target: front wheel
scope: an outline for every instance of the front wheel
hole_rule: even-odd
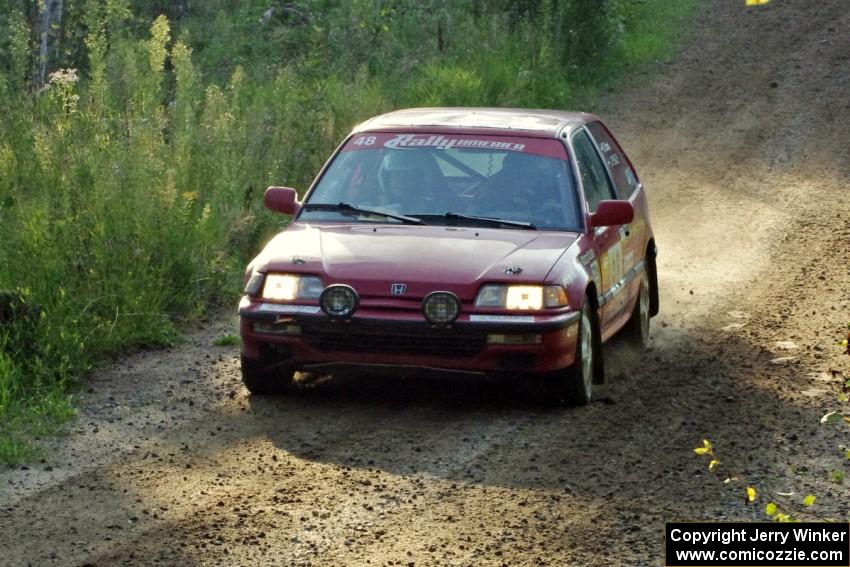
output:
[[[550,378],[553,390],[552,394],[572,405],[579,406],[587,405],[591,400],[594,377],[594,369],[597,364],[597,344],[595,338],[595,318],[590,305],[586,301],[582,307],[578,331],[574,364],[567,368],[556,372]]]
[[[270,357],[261,355],[258,359],[248,358],[242,355],[241,362],[242,381],[251,394],[260,395],[271,395],[282,394],[290,391],[295,388],[294,371],[288,364],[278,361],[274,361]]]

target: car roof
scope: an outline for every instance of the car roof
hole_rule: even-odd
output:
[[[437,107],[435,108],[415,108],[398,110],[374,117],[364,122],[355,128],[353,133],[391,131],[405,130],[403,131],[458,132],[481,133],[554,138],[568,136],[571,131],[599,118],[589,113],[538,109],[456,107]]]

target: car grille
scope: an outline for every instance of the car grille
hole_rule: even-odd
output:
[[[429,355],[449,357],[470,357],[481,351],[486,346],[486,336],[460,335],[449,332],[442,334],[406,334],[396,333],[390,334],[372,333],[350,330],[344,332],[333,330],[304,328],[302,332],[303,339],[313,347],[329,351],[354,352],[375,352],[392,354]]]

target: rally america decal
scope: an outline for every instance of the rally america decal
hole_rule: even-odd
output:
[[[428,136],[423,135],[419,136],[411,134],[400,134],[394,138],[385,142],[384,147],[396,148],[413,147],[434,147],[438,149],[448,149],[456,146],[461,147],[505,150],[522,152],[525,148],[525,144],[514,143],[505,141],[493,140],[449,138],[434,135]]]
[[[472,322],[495,322],[502,323],[506,322],[523,323],[532,323],[536,321],[534,316],[496,315],[483,315],[471,314],[468,319]]]
[[[316,306],[296,305],[262,303],[257,309],[257,311],[264,312],[287,313],[304,313],[315,314],[320,311],[320,307]]]
[[[535,138],[508,136],[494,136],[477,134],[426,134],[376,132],[356,134],[345,144],[341,151],[345,152],[384,148],[404,150],[409,149],[460,150],[481,150],[504,151],[527,153],[566,160],[567,156],[563,145],[557,140],[549,138]]]

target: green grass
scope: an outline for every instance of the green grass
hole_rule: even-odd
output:
[[[235,346],[240,343],[240,339],[237,335],[229,334],[218,337],[213,341],[213,345],[222,347],[231,346]]]
[[[62,23],[68,43],[59,67],[75,70],[58,72],[42,91],[29,88],[32,33],[17,0],[0,0],[0,169],[0,290],[8,290],[37,315],[4,325],[0,331],[0,462],[20,462],[34,457],[32,438],[56,432],[74,413],[72,395],[81,378],[96,365],[135,347],[173,344],[182,328],[216,305],[230,304],[238,293],[242,268],[264,239],[281,227],[281,218],[262,209],[262,191],[273,183],[305,188],[342,137],[359,121],[392,108],[423,105],[486,105],[569,108],[593,99],[596,92],[634,67],[669,54],[696,1],[628,0],[502,3],[299,0],[261,24],[269,2],[212,0],[194,5],[189,18],[172,24],[151,10],[158,4],[124,0],[85,4],[92,9],[70,8]],[[236,336],[224,336],[214,342],[224,347],[237,343]]]
[[[623,16],[626,20],[632,22],[630,33],[623,35],[620,63],[625,68],[670,56],[681,37],[690,28],[689,24],[697,6],[697,0],[679,0],[665,2],[653,1],[624,3]]]
[[[33,438],[54,434],[70,419],[76,414],[72,399],[65,391],[64,385],[58,384],[14,395],[13,402],[2,408],[3,422],[0,431],[0,463],[13,464],[28,462],[41,455],[42,451],[32,443]],[[6,389],[11,383],[20,384],[20,380],[10,381],[0,367],[0,388]]]
[[[27,462],[31,462],[41,454],[33,444],[29,438],[21,438],[7,434],[0,438],[0,462],[4,463],[8,465],[13,465]]]

